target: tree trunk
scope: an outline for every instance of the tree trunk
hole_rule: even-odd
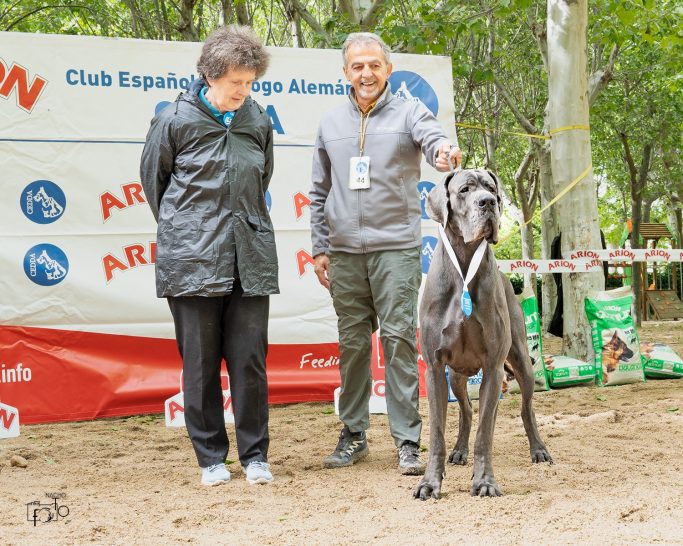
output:
[[[178,30],[184,41],[199,41],[199,37],[196,30],[193,17],[194,15],[194,8],[197,0],[183,0],[180,4],[180,19],[178,27]]]
[[[546,142],[537,146],[537,153],[539,165],[539,178],[541,205],[543,209],[554,197],[554,193],[551,163],[550,145]],[[556,207],[551,207],[541,212],[541,259],[550,259],[552,242],[559,232]],[[544,275],[542,285],[542,326],[547,333],[557,302],[557,287],[551,275]]]
[[[651,142],[644,145],[640,168],[637,168],[630,147],[628,136],[623,131],[618,134],[624,150],[623,158],[629,173],[631,193],[631,218],[632,222],[631,237],[631,248],[641,248],[639,232],[642,220],[643,200],[643,191],[645,187],[649,170],[653,146]],[[635,323],[638,328],[642,324],[643,315],[643,273],[646,269],[642,262],[633,262],[632,269],[632,286],[634,294]]]
[[[575,125],[588,126],[589,116],[586,46],[587,10],[587,0],[548,0],[547,40],[548,44],[549,119],[552,138],[551,161],[555,196],[566,187],[591,165],[591,153],[590,134],[589,130],[571,129],[553,133],[552,130]],[[556,205],[562,238],[562,253],[577,249],[601,249],[595,182],[591,168],[580,182]],[[604,289],[604,276],[600,273],[582,273],[563,274],[564,325],[563,354],[583,360],[588,360],[591,346],[589,327],[584,310],[584,300],[591,292]]]
[[[654,199],[649,198],[643,200],[642,218],[642,222],[647,223],[651,223],[651,211]]]
[[[524,184],[525,180],[529,178],[529,171],[534,159],[534,150],[532,147],[526,154],[515,173],[514,178],[515,189],[521,212],[520,230],[522,257],[523,259],[530,260],[534,258],[534,251],[533,228],[531,221],[535,208],[535,190],[527,191]],[[533,288],[535,294],[535,275],[528,273],[524,273],[524,286]]]

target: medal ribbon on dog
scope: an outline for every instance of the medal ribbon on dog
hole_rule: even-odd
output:
[[[483,239],[474,254],[469,266],[467,276],[464,277],[456,255],[448,239],[443,226],[439,225],[439,230],[440,236],[448,254],[456,269],[463,281],[463,290],[460,302],[461,308],[467,318],[472,314],[473,304],[469,293],[468,286],[469,282],[474,278],[483,258],[484,253],[488,245],[486,239]]]

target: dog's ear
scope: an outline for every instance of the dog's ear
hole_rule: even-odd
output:
[[[503,194],[502,185],[498,177],[490,170],[486,170],[486,171],[495,183],[496,187],[496,196],[499,210],[499,214],[502,215],[503,211]]]
[[[430,218],[442,225],[444,225],[449,216],[449,194],[448,185],[453,175],[451,172],[444,177],[442,181],[435,186],[428,195],[425,209]]]

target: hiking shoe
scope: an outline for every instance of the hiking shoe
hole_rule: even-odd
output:
[[[269,469],[270,465],[263,461],[251,461],[244,469],[247,482],[251,484],[263,484],[272,482],[274,479]]]
[[[350,466],[367,456],[369,452],[366,436],[364,431],[353,433],[345,426],[340,433],[339,440],[334,452],[323,460],[323,468],[336,468]]]
[[[231,476],[224,463],[218,463],[202,469],[202,476],[201,481],[202,485],[210,486],[214,486],[230,482]]]
[[[402,475],[422,475],[425,471],[425,464],[420,457],[420,448],[418,444],[410,441],[405,441],[398,450],[399,464],[399,469]]]

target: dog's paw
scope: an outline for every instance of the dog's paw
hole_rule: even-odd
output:
[[[500,488],[492,476],[485,476],[481,479],[477,480],[473,480],[471,491],[471,496],[488,497],[497,497],[503,494]]]
[[[414,499],[425,500],[431,498],[440,499],[441,480],[429,479],[425,477],[421,481],[413,493]]]
[[[448,456],[448,461],[450,464],[463,466],[467,464],[468,458],[468,449],[462,450],[463,449],[454,448],[449,457]]]
[[[552,458],[547,449],[543,446],[537,448],[531,449],[531,459],[532,463],[540,463],[547,462],[552,465],[554,462]]]

